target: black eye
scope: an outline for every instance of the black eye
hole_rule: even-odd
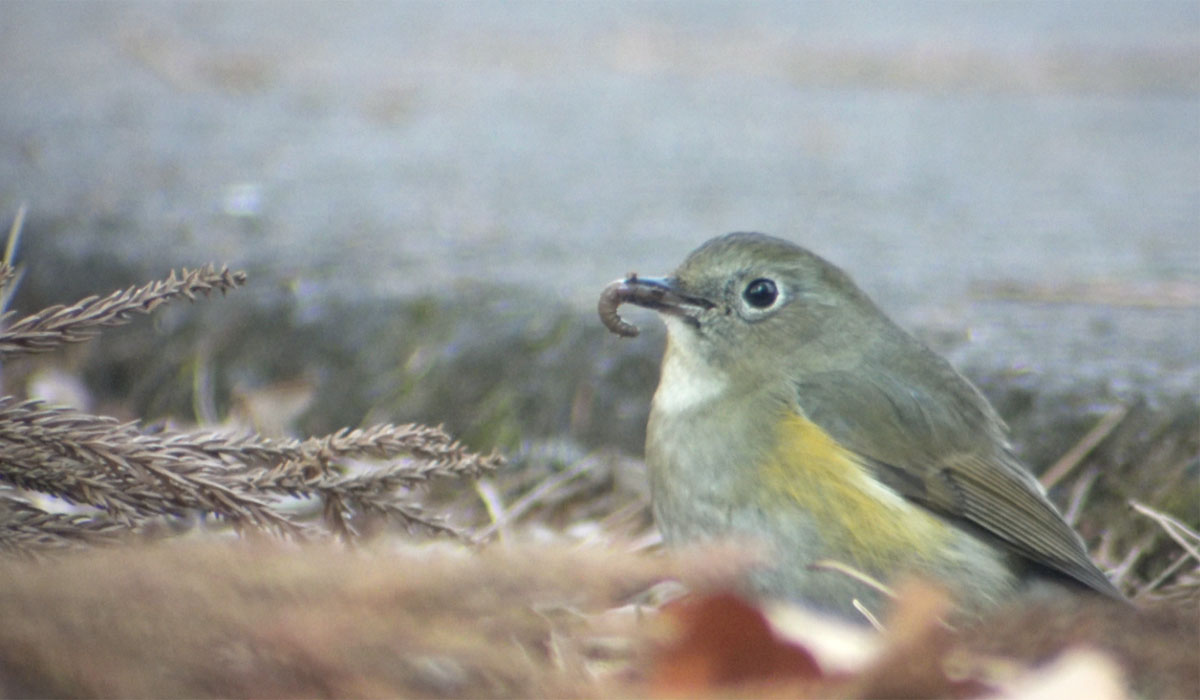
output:
[[[746,287],[742,296],[749,305],[755,308],[764,309],[769,307],[774,304],[778,296],[777,286],[771,279],[759,278],[750,282]]]

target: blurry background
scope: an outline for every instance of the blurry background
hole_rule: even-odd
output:
[[[1035,465],[1056,457],[1116,402],[1147,405],[1190,422],[1200,384],[1200,8],[1197,2],[577,3],[52,3],[3,1],[0,10],[0,220],[29,206],[20,259],[28,268],[15,304],[23,312],[159,277],[172,267],[224,262],[252,273],[247,289],[111,333],[64,359],[63,376],[86,379],[85,398],[107,412],[219,420],[232,411],[265,429],[313,432],[371,420],[442,421],[477,447],[513,450],[547,442],[638,453],[662,335],[649,313],[628,311],[647,332],[630,342],[607,335],[595,320],[594,303],[604,284],[631,271],[665,274],[701,241],[729,230],[758,230],[791,238],[842,266],[894,316],[956,362],[995,400]]]

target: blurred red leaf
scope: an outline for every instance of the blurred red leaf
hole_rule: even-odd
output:
[[[821,679],[822,673],[813,657],[807,650],[783,640],[774,633],[761,611],[733,593],[717,594],[684,598],[665,607],[663,612],[676,626],[678,631],[674,640],[658,654],[650,674],[650,685],[653,695],[686,695],[725,686],[785,681],[812,681]]]

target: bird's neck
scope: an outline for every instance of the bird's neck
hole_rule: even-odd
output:
[[[689,348],[687,343],[676,341],[669,335],[661,367],[659,383],[653,398],[652,409],[655,413],[665,416],[685,415],[703,410],[705,406],[724,397],[730,390],[731,384],[729,376],[718,368],[714,368]]]

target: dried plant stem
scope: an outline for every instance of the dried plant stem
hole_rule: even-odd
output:
[[[579,461],[569,469],[559,473],[541,483],[525,495],[476,534],[474,539],[478,542],[484,542],[499,529],[531,508],[543,499],[579,476],[592,466],[592,462],[586,458]]]
[[[18,244],[27,212],[27,205],[23,203],[18,208],[17,213],[10,226],[2,257],[0,257],[0,262],[11,270],[13,265]],[[9,280],[5,280],[0,285],[1,288]]]
[[[219,481],[220,462],[207,461],[183,450],[167,436],[142,434],[134,425],[61,408],[47,408],[36,402],[18,402],[10,396],[0,398],[0,455],[0,481],[61,497],[72,503],[94,506],[128,526],[155,515],[179,515],[190,509],[200,509],[228,519],[291,534],[299,534],[299,528],[259,500]]]
[[[380,425],[301,440],[272,440],[256,435],[231,436],[213,432],[144,431],[136,424],[9,397],[0,397],[0,551],[23,552],[95,541],[141,530],[152,521],[201,515],[229,522],[239,530],[251,528],[295,539],[335,534],[347,540],[358,536],[358,518],[376,516],[435,533],[460,533],[413,500],[412,490],[433,479],[476,477],[504,464],[500,456],[473,454],[440,429],[419,425]],[[173,273],[164,280],[84,300],[70,306],[55,306],[17,321],[0,332],[0,355],[46,351],[68,343],[86,341],[105,327],[126,324],[134,314],[146,314],[170,300],[231,289],[245,282],[244,273],[210,267]],[[45,511],[19,494],[20,488],[56,497],[77,509],[64,515]],[[304,521],[301,513],[285,507],[288,498],[309,499],[320,504],[324,530]],[[0,260],[0,287],[12,277],[12,268]]]
[[[27,210],[26,204],[21,204],[10,226],[0,263],[0,312],[6,311],[15,292],[22,273],[14,264],[16,251],[23,227]]]
[[[856,598],[851,601],[853,606],[867,621],[877,632],[884,632],[885,628],[879,620],[878,617],[859,600]]]
[[[17,274],[15,268],[5,262],[0,262],[0,291],[3,291],[15,278]]]
[[[833,571],[844,575],[868,586],[890,598],[895,599],[897,594],[888,586],[867,574],[841,561],[829,559],[822,559],[809,565],[810,569]]]
[[[1055,485],[1066,476],[1112,432],[1128,414],[1128,406],[1118,405],[1105,414],[1095,426],[1077,443],[1041,476],[1040,480],[1043,486],[1048,489]]]
[[[1150,532],[1141,538],[1127,550],[1123,558],[1115,564],[1104,566],[1111,581],[1119,587],[1124,584],[1128,576],[1150,547],[1159,536],[1158,532]],[[1111,539],[1105,540],[1106,551],[1111,549]],[[1097,557],[1098,561],[1104,561]]]
[[[1063,514],[1064,519],[1073,527],[1077,527],[1078,519],[1089,494],[1099,475],[1099,471],[1095,469],[1089,469],[1077,481],[1073,487],[1068,505]]]
[[[364,430],[345,430],[326,437],[276,443],[256,436],[229,438],[212,432],[198,435],[169,432],[145,435],[135,424],[0,397],[0,469],[0,482],[57,496],[69,502],[94,507],[113,520],[130,528],[156,516],[177,516],[193,511],[212,514],[242,527],[253,527],[293,537],[305,537],[307,527],[278,511],[276,503],[283,496],[321,499],[327,525],[339,536],[352,537],[357,533],[349,520],[353,513],[382,515],[433,532],[457,534],[455,530],[408,499],[404,491],[427,480],[481,474],[503,464],[498,456],[483,457],[469,452],[438,429],[421,426],[377,426]],[[361,474],[347,476],[337,459],[363,457],[397,461]]]
[[[165,279],[115,292],[105,297],[89,297],[71,306],[57,305],[16,321],[0,332],[0,354],[43,352],[56,348],[65,343],[83,342],[97,335],[100,328],[121,325],[129,322],[133,315],[149,313],[165,302],[178,297],[194,299],[197,293],[207,294],[215,290],[223,292],[245,283],[246,275],[241,272],[232,272],[224,267],[218,269],[210,265],[204,269],[174,271]],[[0,319],[7,320],[8,313]]]
[[[92,515],[49,513],[20,500],[8,497],[0,497],[0,552],[21,555],[52,549],[60,549],[82,545],[113,542],[128,529],[101,514]]]
[[[1200,562],[1200,535],[1178,520],[1167,514],[1161,512],[1135,501],[1130,501],[1130,505],[1138,512],[1154,520],[1166,533],[1172,539],[1189,555],[1198,562]]]
[[[1155,578],[1139,588],[1136,594],[1141,595],[1150,593],[1156,590],[1182,567],[1192,557],[1189,553],[1185,552],[1179,555],[1172,563],[1161,571]]]

